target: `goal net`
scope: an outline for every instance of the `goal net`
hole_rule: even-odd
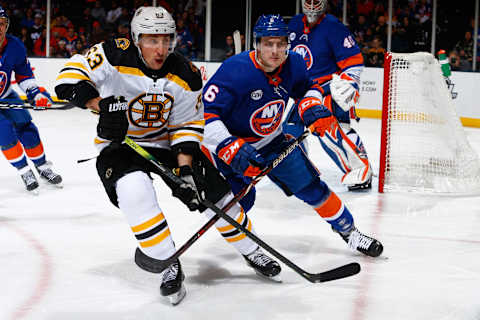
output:
[[[471,194],[480,194],[480,162],[478,156],[469,144],[447,87],[438,61],[430,53],[419,52],[407,54],[385,53],[382,122],[379,181],[379,192],[396,191],[417,191],[427,193]]]

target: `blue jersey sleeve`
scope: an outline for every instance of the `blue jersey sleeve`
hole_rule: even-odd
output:
[[[354,66],[363,66],[363,58],[361,54],[360,50],[353,36],[346,26],[345,26],[339,21],[335,18],[336,21],[330,21],[330,31],[328,34],[328,42],[332,50],[337,64],[341,71]]]
[[[293,85],[291,94],[291,98],[295,99],[295,100],[303,97],[307,91],[311,89],[314,85],[313,81],[310,78],[308,74],[305,62],[302,56],[297,53],[293,52],[289,52],[292,68],[292,73],[296,80]]]
[[[16,57],[14,66],[13,70],[15,73],[15,77],[18,83],[30,78],[33,78],[33,73],[29,62],[27,56],[27,52],[25,47],[23,43],[17,38],[12,37],[11,41],[13,42],[13,47],[12,49]]]

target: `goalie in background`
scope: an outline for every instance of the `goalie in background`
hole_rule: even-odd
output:
[[[326,13],[327,5],[327,0],[302,0],[303,14],[296,15],[289,22],[289,28],[292,50],[302,55],[306,63],[309,75],[313,81],[321,87],[324,105],[332,112],[339,125],[318,139],[323,148],[343,173],[341,181],[350,190],[371,189],[372,170],[362,141],[357,133],[350,125],[351,119],[359,120],[355,110],[359,97],[360,76],[364,67],[363,58],[352,34],[336,17]],[[296,108],[292,108],[284,124],[284,131],[295,137],[299,136],[304,130],[303,125]]]
[[[39,186],[36,176],[27,162],[27,157],[32,161],[41,178],[53,185],[59,186],[63,178],[52,170],[50,162],[47,162],[43,146],[37,129],[28,110],[16,109],[0,110],[0,145],[2,152],[11,165],[17,168],[27,190],[36,193]],[[19,96],[11,87],[11,80],[12,72],[15,72],[15,77],[19,87],[25,92],[31,104],[43,108],[51,106],[51,98],[44,88],[38,86],[36,82],[26,54],[26,48],[19,38],[6,34],[9,26],[9,18],[4,9],[0,6],[0,57],[2,57],[0,65],[0,99],[7,99],[17,103],[22,101]]]

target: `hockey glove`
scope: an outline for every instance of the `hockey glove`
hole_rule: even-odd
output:
[[[242,139],[233,136],[224,140],[217,146],[216,151],[219,158],[232,167],[235,172],[250,177],[254,177],[261,173],[263,167],[265,167],[265,161],[256,149]]]
[[[97,133],[99,137],[108,140],[121,143],[124,140],[128,130],[129,123],[127,119],[126,111],[128,110],[128,104],[123,96],[110,96],[99,101],[99,106],[100,110],[99,115],[99,122],[97,126]]]
[[[335,117],[332,114],[322,103],[319,99],[311,97],[306,97],[299,102],[298,109],[299,114],[305,124],[310,130],[313,134],[319,136],[323,137],[326,131],[331,131],[335,127],[336,121]]]
[[[330,83],[330,88],[332,97],[339,106],[347,113],[351,108],[356,106],[358,102],[359,98],[359,93],[358,86],[354,79],[348,75],[343,73],[340,76],[336,74],[332,74],[332,80]]]
[[[27,89],[26,93],[27,97],[27,99],[32,106],[36,109],[41,110],[52,106],[52,100],[50,95],[46,90],[45,88],[41,87],[34,87]]]
[[[190,211],[194,211],[198,209],[200,205],[200,201],[205,199],[205,185],[203,182],[203,178],[195,174],[190,166],[184,165],[174,170],[175,174],[181,178],[185,182],[173,188],[173,196],[181,200],[185,204],[186,204]]]

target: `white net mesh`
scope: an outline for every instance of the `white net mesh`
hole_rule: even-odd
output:
[[[473,194],[480,193],[480,160],[469,144],[442,74],[438,61],[429,53],[420,52],[411,54],[391,54],[390,70],[388,84],[388,114],[383,125],[386,129],[382,136],[383,152],[385,152],[384,175],[383,191],[418,191],[430,193],[440,193]]]

